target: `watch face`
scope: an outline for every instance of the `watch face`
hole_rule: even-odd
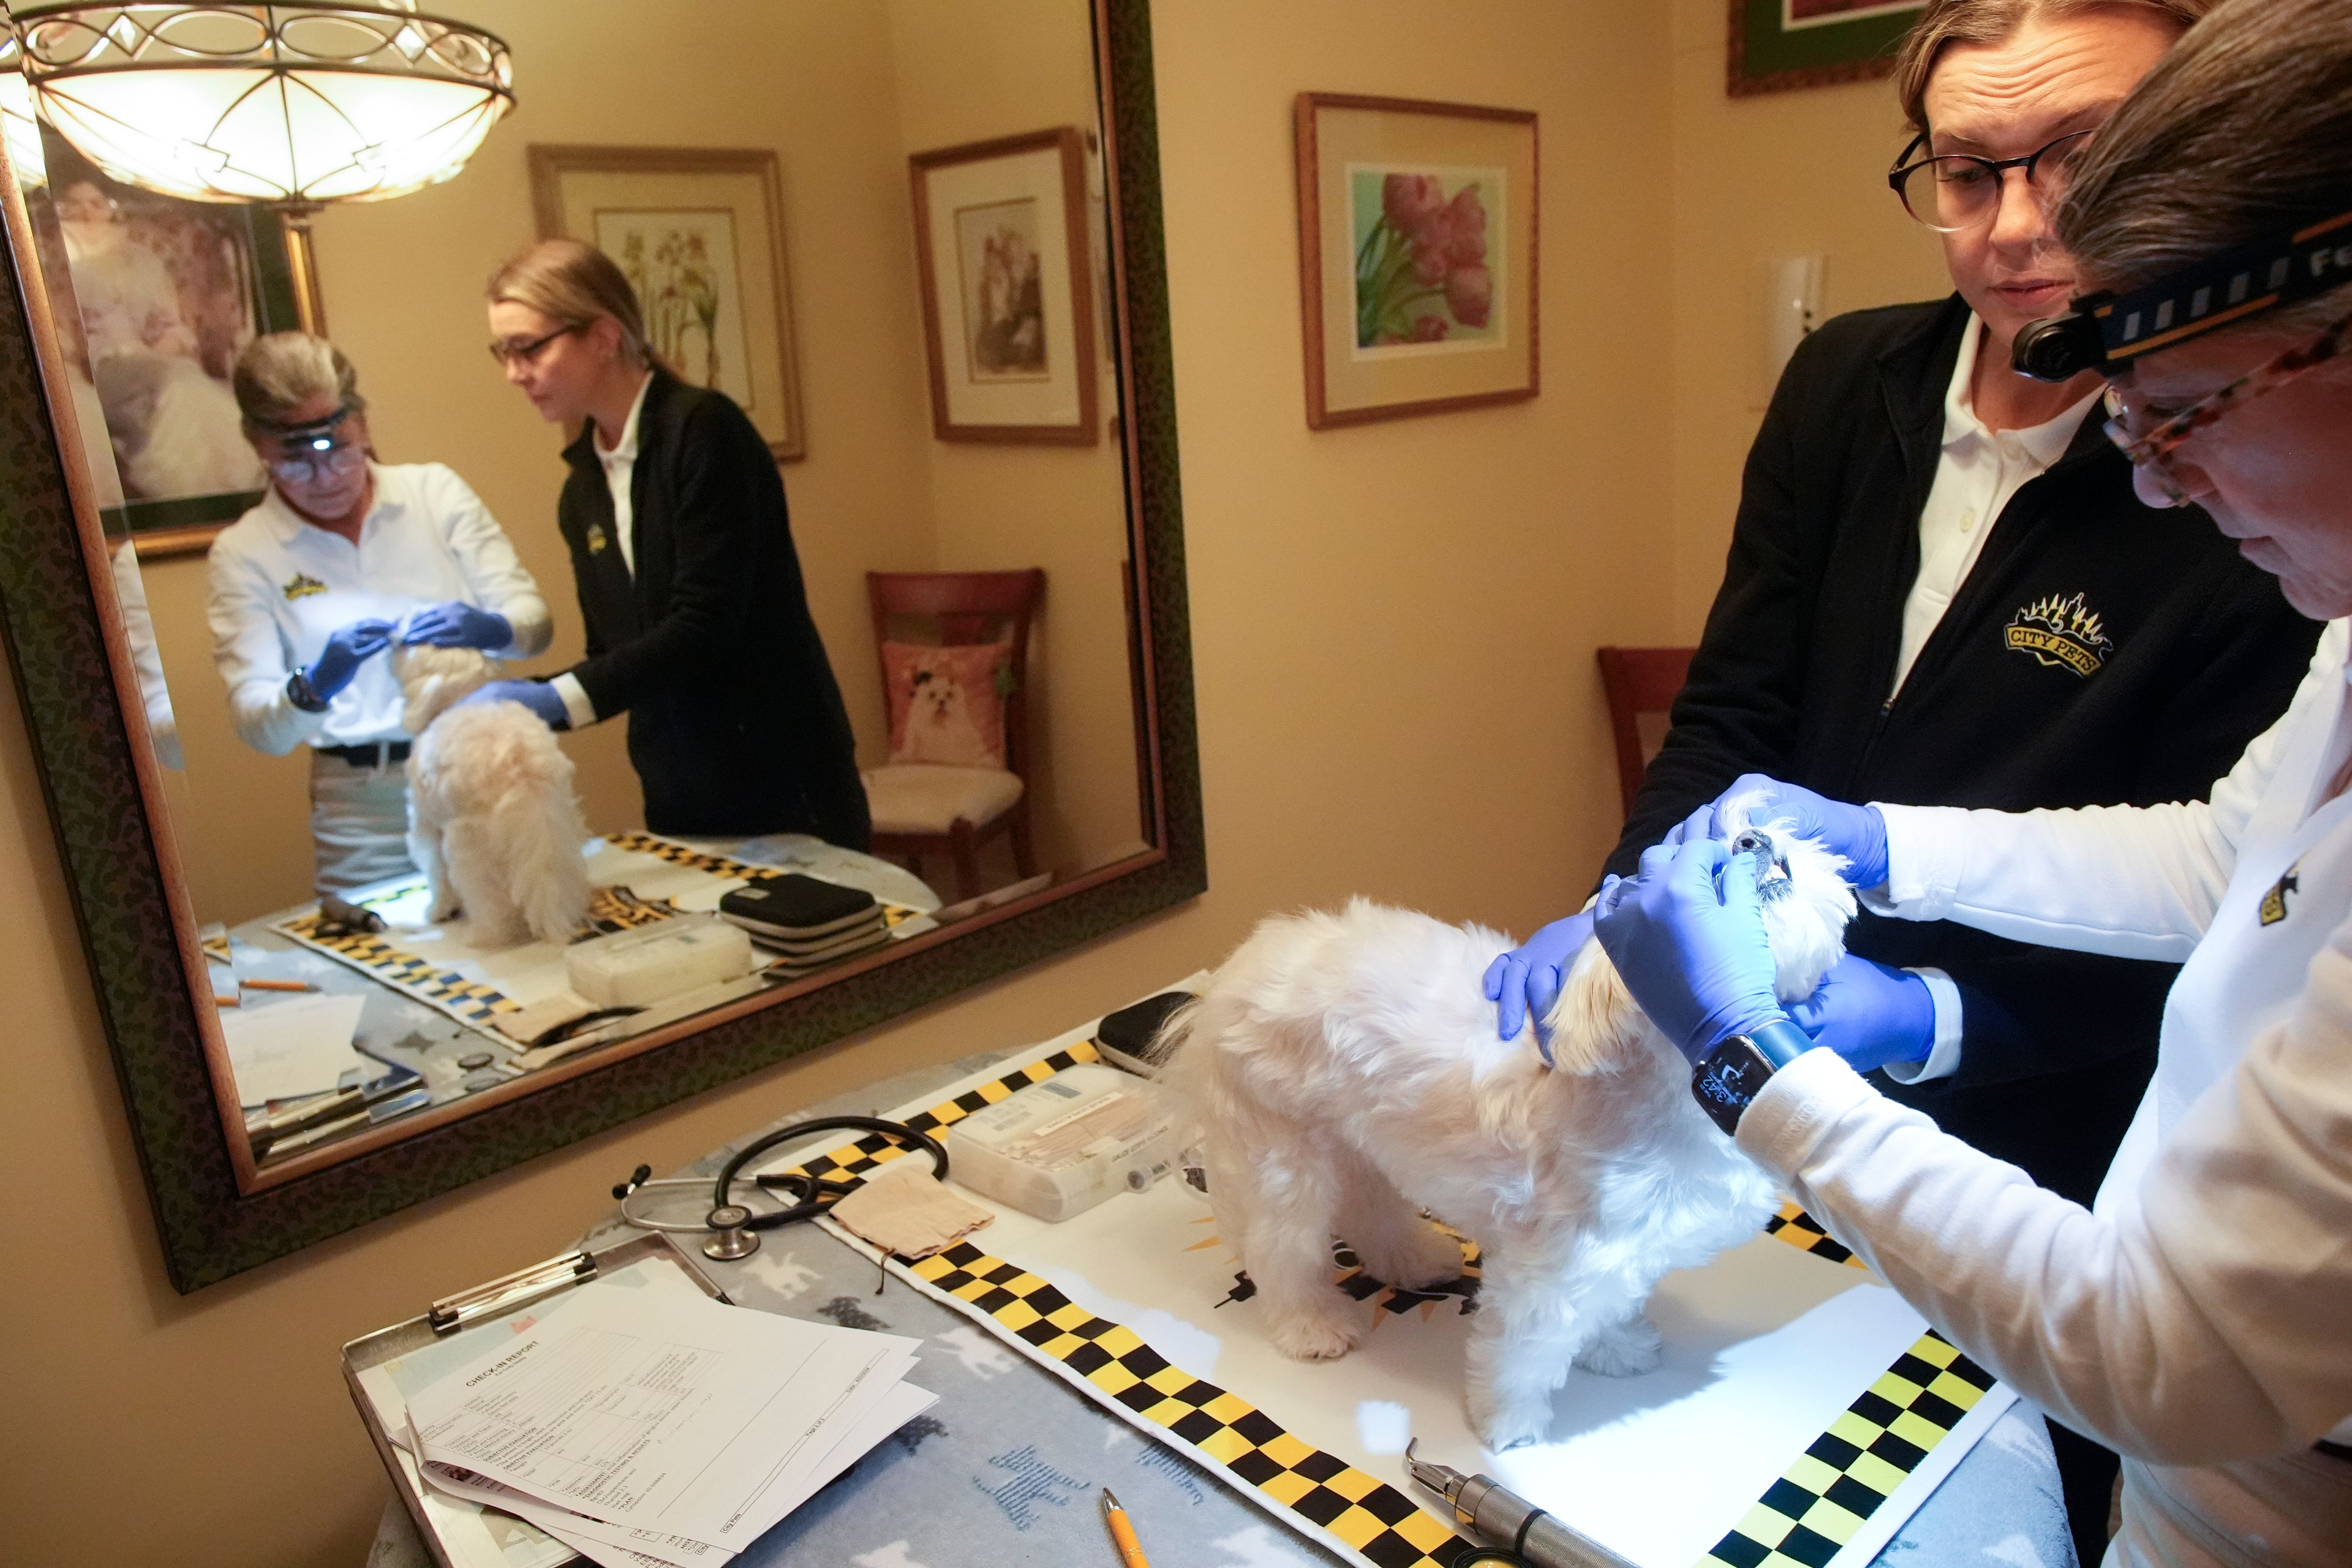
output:
[[[1727,1134],[1735,1132],[1740,1115],[1774,1072],[1771,1065],[1747,1037],[1734,1036],[1715,1049],[1696,1067],[1692,1088],[1703,1109]]]

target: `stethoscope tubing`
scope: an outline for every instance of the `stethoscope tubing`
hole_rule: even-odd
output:
[[[631,1203],[643,1192],[687,1187],[709,1187],[713,1212],[734,1205],[731,1190],[744,1166],[782,1145],[825,1131],[851,1131],[880,1134],[930,1156],[935,1178],[946,1178],[950,1156],[939,1141],[901,1122],[869,1117],[846,1115],[811,1119],[769,1132],[736,1152],[715,1178],[668,1178],[656,1181],[632,1180],[616,1190],[623,1221],[640,1229],[675,1234],[697,1234],[715,1230],[708,1216],[692,1223],[656,1220],[632,1211]],[[763,1231],[821,1216],[859,1184],[808,1176],[796,1172],[757,1175],[753,1184],[763,1192],[790,1194],[793,1201],[782,1207],[752,1215],[740,1228]]]

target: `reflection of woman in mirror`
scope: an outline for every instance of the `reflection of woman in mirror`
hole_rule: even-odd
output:
[[[92,180],[70,180],[55,196],[55,207],[65,243],[89,367],[130,494],[152,498],[210,494],[249,489],[261,480],[253,455],[238,437],[238,411],[229,390],[199,359],[200,333],[183,310],[180,291],[162,257],[132,233],[111,197]]]
[[[483,503],[455,472],[441,464],[383,465],[370,460],[366,422],[353,367],[339,349],[310,333],[280,332],[256,340],[240,357],[233,382],[247,437],[270,475],[264,500],[220,535],[210,550],[208,613],[215,662],[228,687],[233,724],[244,741],[271,756],[310,746],[317,888],[339,892],[408,872],[404,697],[382,653],[394,639],[478,647],[498,658],[530,657],[549,646],[552,625],[538,588]]]
[[[799,831],[863,851],[871,832],[846,710],[807,605],[777,465],[749,417],[721,393],[684,384],[648,352],[638,300],[615,262],[580,241],[555,238],[530,247],[502,267],[488,285],[492,353],[544,419],[582,429],[563,454],[569,468],[557,521],[569,547],[586,626],[587,658],[551,682],[494,682],[472,700],[520,700],[553,723],[582,726],[627,710],[629,754],[643,784],[646,826],[658,833],[719,837]]]

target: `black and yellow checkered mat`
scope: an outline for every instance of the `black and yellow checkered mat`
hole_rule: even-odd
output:
[[[1407,1495],[1296,1436],[1241,1397],[1171,1365],[1129,1328],[1089,1313],[1045,1279],[967,1243],[897,1268],[1084,1380],[1098,1399],[1118,1405],[1286,1510],[1320,1528],[1377,1568],[1444,1568],[1471,1544]],[[1821,1568],[1992,1385],[1992,1378],[1930,1330],[1822,1435],[1695,1568]],[[1092,1042],[1079,1042],[904,1120],[917,1131],[931,1133],[1075,1064],[1100,1059]],[[1427,1291],[1395,1290],[1365,1275],[1344,1247],[1336,1252],[1341,1288],[1384,1311],[1428,1313],[1450,1297],[1470,1310],[1478,1272],[1476,1246],[1466,1242],[1464,1279]],[[795,1169],[818,1177],[856,1178],[908,1152],[885,1136],[871,1134],[814,1157]],[[1768,1225],[1769,1234],[1830,1261],[1864,1267],[1791,1204]],[[1245,1299],[1251,1287],[1241,1275],[1234,1298]]]
[[[520,1005],[493,985],[475,981],[399,947],[382,933],[349,931],[314,912],[276,924],[275,930],[340,957],[376,979],[477,1026],[487,1026],[498,1015],[517,1010]],[[789,874],[779,868],[740,862],[643,832],[624,832],[605,836],[616,847],[719,877],[756,882]],[[682,912],[670,899],[643,899],[624,884],[593,888],[588,918],[575,942],[656,923]],[[887,925],[895,928],[920,911],[879,900]],[[395,892],[366,900],[369,905],[385,904],[414,895],[408,883]]]
[[[625,832],[607,835],[607,840],[625,851],[649,855],[681,867],[707,871],[723,878],[739,879],[754,883],[795,874],[785,868],[746,863],[700,850],[646,833]],[[894,929],[922,912],[877,898],[887,926]]]
[[[1701,1559],[1700,1568],[1818,1568],[1827,1563],[1928,1454],[1993,1385],[1995,1379],[1931,1329],[1818,1437],[1737,1525]]]

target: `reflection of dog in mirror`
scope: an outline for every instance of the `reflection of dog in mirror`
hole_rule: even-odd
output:
[[[589,835],[574,795],[573,765],[544,722],[518,702],[501,701],[452,706],[494,677],[495,666],[477,649],[418,645],[396,648],[393,667],[406,696],[404,726],[415,739],[408,764],[410,854],[429,880],[429,921],[440,921],[465,911],[470,944],[480,949],[508,948],[528,940],[568,943],[586,917],[591,894],[582,847]]]
[[[1663,1343],[1642,1312],[1657,1280],[1758,1234],[1773,1209],[1774,1185],[1703,1113],[1690,1092],[1691,1068],[1631,998],[1597,942],[1577,956],[1548,1021],[1557,1070],[1547,1070],[1530,1037],[1501,1043],[1480,976],[1507,937],[1358,900],[1341,912],[1275,917],[1263,922],[1163,1034],[1169,1075],[1201,1129],[1209,1191],[1225,1241],[1238,1249],[1276,1348],[1301,1359],[1341,1356],[1370,1329],[1370,1310],[1336,1287],[1332,1240],[1344,1238],[1373,1279],[1400,1289],[1421,1289],[1457,1277],[1465,1260],[1454,1241],[1420,1217],[1423,1209],[1482,1245],[1481,1280],[1468,1353],[1466,1405],[1474,1430],[1492,1450],[1542,1438],[1571,1363],[1613,1376],[1647,1372],[1660,1362]],[[1733,859],[1725,874],[1757,874],[1783,1001],[1808,996],[1834,961],[1855,906],[1835,855],[1769,826],[1738,836],[1758,858]]]
[[[919,663],[910,675],[910,699],[901,754],[904,761],[965,766],[991,766],[993,759],[975,721],[963,686],[945,666]]]

